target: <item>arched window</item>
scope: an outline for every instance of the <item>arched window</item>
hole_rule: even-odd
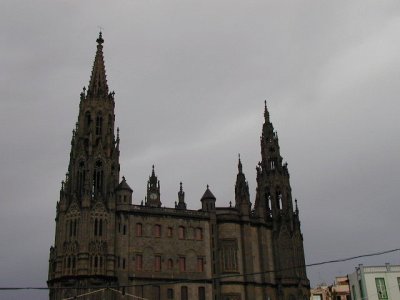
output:
[[[82,196],[84,191],[85,175],[85,163],[84,161],[80,161],[78,166],[77,177],[77,192],[78,196]]]
[[[99,232],[99,236],[102,236],[103,230],[103,221],[101,218],[99,221],[99,230],[98,230]]]
[[[91,116],[89,111],[88,110],[85,114],[85,130],[87,133],[90,129],[91,123]]]
[[[198,240],[203,240],[203,233],[202,228],[196,228],[195,231],[195,239]]]
[[[154,226],[154,236],[157,237],[161,237],[161,225],[157,224],[155,225]]]
[[[172,259],[168,259],[167,264],[167,266],[168,270],[172,270],[173,268],[173,260]]]
[[[102,128],[103,118],[101,112],[99,112],[96,117],[96,135],[101,135],[102,133]]]
[[[98,234],[98,221],[96,217],[94,225],[94,235],[97,236]]]
[[[178,235],[179,239],[185,239],[185,227],[181,226],[179,226]]]
[[[112,133],[112,130],[113,118],[111,114],[109,114],[108,119],[108,127],[109,133]]]
[[[182,286],[181,289],[181,300],[188,300],[188,287],[186,286]]]
[[[93,192],[95,196],[97,193],[101,193],[103,189],[103,165],[101,160],[97,160],[99,161],[96,161],[94,170],[93,175]]]
[[[282,210],[283,208],[282,197],[282,193],[278,190],[276,193],[276,202],[277,208],[278,210]]]
[[[136,235],[137,237],[141,237],[142,235],[142,224],[140,223],[136,223]]]

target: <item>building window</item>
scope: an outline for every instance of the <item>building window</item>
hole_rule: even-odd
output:
[[[141,271],[143,266],[143,258],[141,254],[137,254],[135,259],[135,263],[136,269],[137,271]]]
[[[357,297],[355,287],[356,286],[352,285],[352,289],[353,299],[355,300]]]
[[[182,286],[181,289],[181,300],[188,300],[188,290],[187,286]]]
[[[220,259],[223,272],[234,272],[238,271],[237,254],[237,244],[236,240],[223,240],[221,243],[220,255]]]
[[[397,279],[399,290],[400,292],[400,277],[397,277]]]
[[[154,267],[155,271],[159,272],[160,270],[161,272],[161,256],[157,255],[155,257],[154,264],[155,262]]]
[[[102,192],[103,184],[103,165],[101,161],[99,159],[95,164],[95,168],[93,174],[93,182],[92,191],[94,195]]]
[[[123,225],[123,235],[126,235],[126,225]]]
[[[174,290],[172,288],[168,288],[167,291],[167,299],[173,299],[174,297]]]
[[[378,298],[379,300],[384,299],[388,299],[388,296],[385,284],[385,282],[384,278],[375,278],[375,281],[377,290]]]
[[[198,290],[198,300],[203,300],[207,299],[205,297],[205,287],[199,287]]]
[[[80,161],[79,164],[77,180],[77,188],[78,196],[82,196],[84,192],[85,176],[85,165],[84,161]]]
[[[185,272],[186,270],[186,262],[185,257],[179,257],[179,268],[180,272]]]
[[[195,233],[195,239],[198,240],[203,240],[203,233],[202,228],[196,228]]]
[[[161,297],[160,292],[160,286],[153,286],[154,296],[154,298],[152,299],[156,300],[160,300],[160,295]]]
[[[94,222],[94,236],[102,236],[103,234],[103,221],[102,219],[98,219],[96,218]]]
[[[102,131],[102,127],[103,119],[101,113],[99,113],[96,118],[96,135],[101,135]]]
[[[167,231],[167,235],[168,237],[172,237],[173,233],[173,228],[172,227],[168,227]]]
[[[173,260],[172,259],[168,259],[167,264],[167,266],[168,270],[172,270],[173,268]]]
[[[179,226],[179,232],[178,230],[179,235],[179,239],[185,239],[185,227],[181,226]]]
[[[136,223],[136,235],[137,237],[141,237],[142,235],[142,224],[140,223]]]
[[[203,272],[204,270],[204,259],[202,257],[198,257],[197,260],[197,271],[199,272]]]
[[[161,238],[161,225],[156,224],[154,227],[154,236],[159,238],[160,236]]]

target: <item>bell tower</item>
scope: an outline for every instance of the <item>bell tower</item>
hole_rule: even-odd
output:
[[[259,219],[272,227],[272,240],[274,256],[274,263],[277,268],[276,277],[279,293],[278,297],[282,300],[285,293],[285,286],[294,285],[301,281],[308,282],[306,275],[305,267],[303,243],[303,237],[300,228],[299,213],[296,200],[296,208],[294,211],[291,193],[290,180],[287,164],[283,162],[280,152],[278,135],[270,121],[269,113],[265,102],[264,117],[264,123],[260,140],[261,146],[261,160],[257,167],[257,183],[255,207],[255,216]]]
[[[155,207],[161,207],[160,194],[160,183],[155,174],[154,168],[154,164],[152,167],[152,173],[150,177],[149,178],[147,185],[147,197],[146,206]]]
[[[80,95],[80,99],[78,120],[72,134],[70,157],[68,172],[65,179],[61,185],[60,198],[57,204],[56,221],[56,232],[54,245],[50,250],[49,287],[62,287],[67,279],[72,286],[84,285],[89,286],[94,283],[105,284],[115,281],[114,272],[114,256],[115,192],[119,178],[119,136],[114,134],[114,123],[115,119],[114,110],[114,92],[109,92],[106,76],[103,52],[103,40],[101,31],[97,40],[97,48],[88,89],[84,88]],[[61,299],[69,296],[71,289],[55,289],[50,291],[50,299]]]

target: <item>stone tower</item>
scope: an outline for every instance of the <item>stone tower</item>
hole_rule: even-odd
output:
[[[275,280],[278,287],[278,295],[282,300],[285,290],[290,286],[294,287],[298,283],[307,282],[303,244],[303,238],[300,228],[299,211],[297,207],[297,199],[295,211],[293,205],[287,163],[284,163],[280,154],[278,135],[270,121],[269,113],[265,101],[264,118],[264,123],[260,140],[261,144],[261,161],[256,168],[257,172],[257,186],[255,208],[255,216],[270,226],[272,231],[272,236],[271,243],[273,248],[275,271]],[[299,298],[305,291],[301,289],[296,290],[291,293]]]
[[[57,204],[56,223],[56,233],[54,246],[50,250],[49,287],[57,287],[69,285],[73,287],[97,285],[104,285],[115,283],[114,268],[114,246],[116,191],[119,177],[119,138],[114,135],[114,92],[110,92],[107,84],[103,54],[103,38],[100,32],[97,42],[97,49],[88,89],[84,88],[80,96],[79,114],[77,123],[72,135],[71,145],[70,160],[65,180],[61,183],[60,198]],[[67,289],[61,292],[57,290],[51,290],[49,299],[60,299],[73,295],[74,291]],[[118,189],[117,193],[124,193],[123,186]]]

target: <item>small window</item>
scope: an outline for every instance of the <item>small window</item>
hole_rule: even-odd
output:
[[[168,237],[172,237],[173,233],[173,228],[172,227],[168,227],[167,231],[167,235]]]
[[[167,291],[167,299],[173,299],[174,297],[174,290],[170,288],[168,288]]]
[[[196,228],[195,235],[196,240],[203,240],[203,233],[202,228]]]
[[[154,268],[156,272],[162,271],[161,270],[161,256],[157,255],[155,257],[155,263]]]
[[[180,272],[185,272],[186,270],[186,261],[185,257],[180,257],[179,260],[179,268]]]
[[[172,259],[168,259],[167,266],[168,270],[172,270],[173,268],[173,260]]]
[[[135,263],[136,269],[137,271],[141,271],[143,266],[143,261],[142,256],[141,254],[137,254],[135,259]]]
[[[205,287],[199,287],[198,290],[198,298],[199,300],[203,300],[207,299],[205,297]]]
[[[388,295],[387,292],[384,278],[375,278],[376,287],[377,291],[378,297],[379,300],[384,300],[388,299]]]
[[[142,224],[140,223],[136,223],[136,235],[137,237],[141,237],[142,235]]]
[[[182,286],[181,289],[181,300],[188,300],[188,290],[187,286]]]
[[[185,239],[185,227],[181,226],[179,226],[179,239]]]
[[[102,236],[103,230],[103,221],[101,218],[99,221],[99,228],[98,233],[99,231],[99,236]]]
[[[203,272],[204,270],[204,259],[202,257],[198,257],[197,260],[197,272]]]
[[[123,235],[126,235],[126,225],[123,225]]]
[[[126,263],[126,261],[124,257],[123,259],[122,268],[125,269]]]
[[[160,236],[161,238],[161,225],[156,224],[154,227],[154,236],[159,238]]]

